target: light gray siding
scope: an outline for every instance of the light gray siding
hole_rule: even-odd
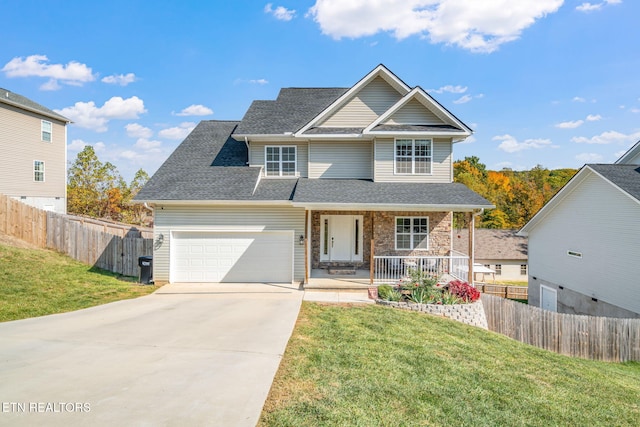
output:
[[[397,125],[404,124],[436,124],[438,125],[445,123],[431,111],[426,108],[425,106],[415,99],[410,101],[385,121],[383,124]]]
[[[640,151],[639,153],[632,157],[626,160],[625,164],[631,164],[640,165]]]
[[[307,142],[285,142],[281,143],[275,142],[259,142],[251,141],[250,144],[250,157],[249,155],[250,166],[258,166],[265,167],[265,146],[296,146],[297,166],[298,177],[308,177],[308,146]]]
[[[304,280],[304,246],[297,244],[298,236],[305,234],[305,210],[301,208],[274,206],[245,205],[241,206],[214,206],[156,206],[154,213],[154,236],[155,242],[163,242],[154,248],[153,270],[154,280],[158,282],[168,282],[171,267],[170,258],[171,232],[180,230],[192,231],[275,230],[294,230],[294,281],[300,281]]]
[[[372,179],[372,163],[373,165],[372,145],[371,141],[359,142],[344,141],[346,142],[311,142],[309,146],[309,178],[341,178],[364,179]]]
[[[320,124],[321,127],[366,127],[397,102],[401,98],[400,94],[385,81],[381,77],[377,77],[364,87],[350,100],[337,111]]]
[[[414,182],[437,183],[448,183],[452,182],[452,142],[450,138],[445,139],[439,138],[434,139],[432,147],[433,151],[432,172],[430,175],[398,175],[394,173],[394,144],[395,140],[392,138],[379,138],[375,140],[375,161],[374,180],[377,182]]]
[[[59,207],[63,206],[66,212],[66,124],[43,116],[0,103],[0,170],[0,193],[17,198],[25,197],[22,201],[37,203],[42,199],[46,205],[54,204],[60,213]],[[43,142],[41,136],[41,123],[43,119],[52,123],[52,142]],[[35,182],[34,177],[34,164],[36,160],[45,162],[45,171],[44,182]]]
[[[640,216],[640,204],[603,179],[590,172],[529,232],[529,275],[540,281],[555,284],[575,292],[636,312],[640,312],[640,293],[637,286],[640,275],[640,228],[637,223]],[[580,258],[568,255],[569,250],[581,254]]]

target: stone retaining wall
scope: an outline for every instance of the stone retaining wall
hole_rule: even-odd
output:
[[[407,302],[398,302],[382,300],[376,300],[377,304],[383,305],[406,310],[413,311],[422,312],[438,316],[449,318],[468,325],[475,326],[488,330],[488,325],[483,306],[480,300],[469,304],[454,304],[450,305],[430,304],[422,304]]]

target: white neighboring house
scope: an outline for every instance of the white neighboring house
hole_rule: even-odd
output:
[[[474,268],[476,279],[483,282],[502,281],[518,281],[527,282],[528,276],[527,237],[517,235],[517,230],[503,229],[488,229],[478,228],[474,230],[475,239],[474,263],[485,267],[490,270]],[[468,256],[468,241],[468,229],[453,230],[453,249]]]
[[[66,160],[67,126],[70,120],[39,104],[25,97],[0,87],[0,157],[0,193],[41,209],[62,213],[66,213]]]
[[[640,318],[640,141],[613,164],[586,164],[518,233],[529,237],[529,304],[551,310],[566,313],[628,318]]]

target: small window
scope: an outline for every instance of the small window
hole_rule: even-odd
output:
[[[428,250],[428,217],[396,217],[396,228],[395,232],[396,238],[396,250],[412,250],[416,249],[421,250]]]
[[[432,141],[429,139],[397,139],[395,142],[395,150],[394,157],[396,174],[412,174],[425,175],[431,173],[432,153]]]
[[[41,124],[41,137],[42,141],[49,142],[53,141],[52,140],[52,123],[48,121],[42,119]]]
[[[265,172],[267,176],[296,176],[296,146],[265,146]]]
[[[45,178],[45,163],[42,161],[36,161],[38,160],[34,161],[34,181],[39,182],[44,182]]]
[[[521,264],[520,269],[520,274],[526,276],[527,274],[527,265],[525,264]]]
[[[502,265],[500,264],[496,264],[495,267],[495,274],[497,275],[501,275],[502,273]]]

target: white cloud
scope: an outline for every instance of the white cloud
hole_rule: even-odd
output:
[[[559,123],[555,125],[555,127],[563,129],[574,129],[582,125],[585,122],[582,120],[578,120],[574,121],[568,121]]]
[[[576,160],[577,160],[583,163],[595,163],[600,162],[604,159],[603,158],[600,154],[594,153],[582,153],[575,156]]]
[[[134,73],[129,73],[125,75],[122,74],[107,76],[101,79],[102,83],[112,84],[116,84],[122,86],[126,86],[131,83],[135,82],[137,79]]]
[[[149,128],[143,126],[137,123],[130,123],[125,126],[125,128],[129,137],[138,138],[149,138],[153,135],[153,131]]]
[[[110,120],[115,119],[138,119],[139,115],[146,112],[143,101],[134,95],[133,97],[125,99],[118,97],[113,97],[104,103],[103,107],[97,107],[93,101],[87,102],[76,102],[73,106],[64,108],[60,110],[54,110],[58,113],[72,120],[75,125],[84,128],[91,129],[97,132],[104,132],[108,130],[107,125]]]
[[[185,138],[195,127],[197,123],[189,122],[184,122],[179,125],[180,126],[164,129],[158,132],[158,136],[164,138],[169,139],[180,140]]]
[[[364,0],[317,0],[305,16],[312,17],[319,25],[322,33],[335,39],[367,37],[380,32],[390,32],[396,39],[401,40],[414,35],[429,39],[431,43],[443,43],[457,46],[475,52],[493,53],[502,44],[518,39],[522,31],[546,15],[557,11],[564,0],[487,0],[479,1],[457,0],[380,0],[376,1]]]
[[[625,134],[615,131],[608,131],[595,136],[590,138],[584,137],[575,137],[570,140],[575,143],[598,144],[602,145],[611,144],[616,144],[634,142],[640,140],[640,131],[629,134]]]
[[[130,160],[134,160],[140,157],[141,157],[141,155],[131,150],[124,150],[116,155],[117,157],[126,159]]]
[[[640,109],[638,108],[632,108],[630,111],[633,113],[640,113]]]
[[[295,17],[296,11],[288,9],[282,6],[277,6],[274,10],[272,3],[268,3],[264,8],[265,13],[273,15],[276,19],[284,21],[290,21]]]
[[[470,144],[476,142],[477,138],[476,140],[475,136],[471,135],[462,141],[457,144]]]
[[[261,85],[268,84],[268,80],[264,79],[252,79],[248,82],[252,84],[257,84]]]
[[[532,149],[538,149],[548,147],[552,145],[551,140],[547,139],[528,139],[522,142],[518,142],[514,137],[508,134],[497,136],[493,137],[492,140],[497,141],[501,141],[498,147],[499,149],[508,153],[513,153],[525,150]]]
[[[437,93],[439,94],[447,92],[450,93],[460,94],[466,92],[468,88],[466,86],[456,85],[457,86],[450,85],[446,85],[438,89],[432,90],[427,91],[430,92]]]
[[[71,61],[65,65],[61,64],[49,64],[47,55],[32,55],[27,57],[15,57],[4,66],[1,71],[5,72],[6,76],[10,78],[17,77],[44,77],[49,78],[49,81],[41,86],[41,90],[56,90],[60,88],[58,82],[69,85],[81,86],[83,83],[94,81],[95,77],[92,72],[92,69],[86,65],[75,61]]]
[[[471,96],[467,94],[458,99],[453,101],[454,104],[463,104],[468,102],[472,100],[472,96]]]
[[[586,99],[581,97],[576,96],[576,97],[573,98],[572,101],[577,102],[586,102]]]
[[[157,149],[162,145],[161,141],[154,140],[150,140],[145,138],[139,138],[134,145],[137,148],[139,148],[144,150],[148,152],[148,151],[152,151],[157,152],[158,150]]]
[[[602,9],[605,6],[609,4],[618,4],[622,3],[622,0],[604,0],[603,2],[599,3],[595,3],[585,2],[580,5],[576,7],[576,10],[583,12],[590,12]]]
[[[193,104],[188,107],[184,108],[181,112],[174,114],[177,116],[204,116],[213,114],[213,110],[203,105],[197,104],[199,105]]]
[[[87,145],[89,145],[87,143],[80,139],[73,139],[70,144],[69,142],[67,145],[67,149],[68,151],[77,152],[81,151]]]
[[[93,145],[93,146],[96,152],[102,152],[106,149],[106,145],[102,142],[98,142],[94,144]]]

